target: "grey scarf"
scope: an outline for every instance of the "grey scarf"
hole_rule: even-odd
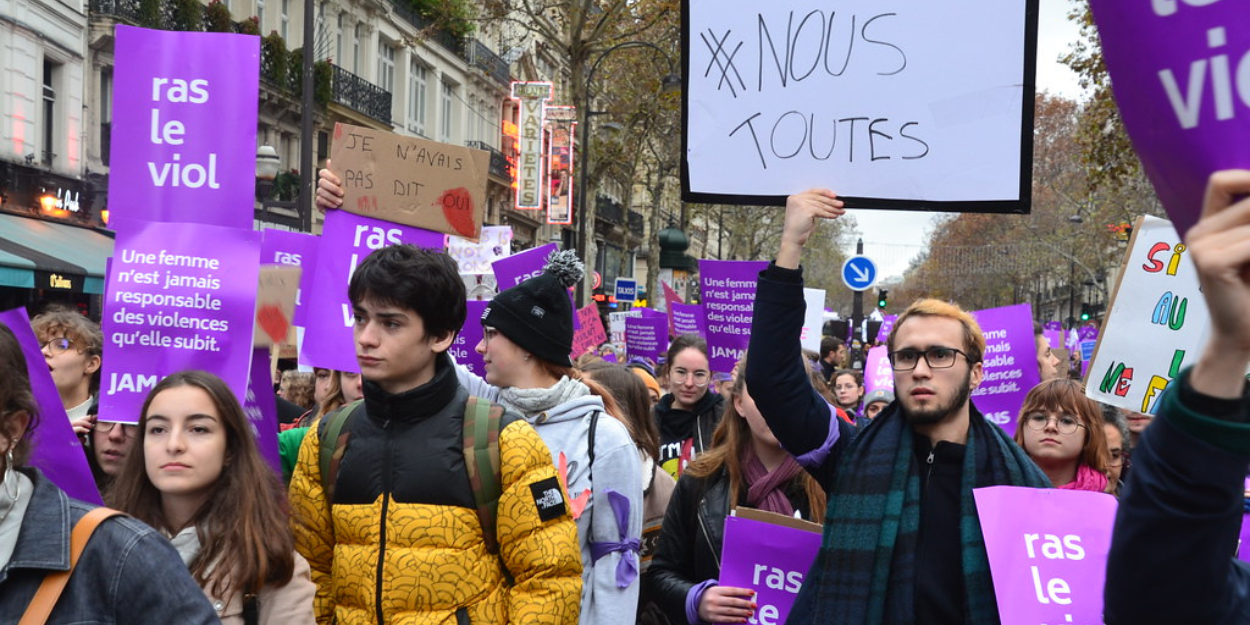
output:
[[[533,420],[536,416],[570,400],[590,394],[590,389],[580,381],[564,376],[554,385],[548,388],[530,389],[505,388],[500,391],[499,402],[506,407],[521,413],[528,420]]]

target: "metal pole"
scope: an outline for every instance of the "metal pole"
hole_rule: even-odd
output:
[[[302,231],[309,233],[312,229],[312,202],[314,195],[314,182],[316,178],[313,161],[313,147],[314,139],[313,122],[315,114],[314,86],[314,26],[315,4],[314,0],[305,0],[304,5],[301,114],[300,175],[299,191],[296,204]]]
[[[577,186],[577,250],[586,266],[586,272],[594,272],[593,259],[589,258],[587,250],[586,202],[588,178],[587,173],[590,162],[590,151],[589,147],[590,135],[592,97],[588,80],[585,86],[587,97],[583,113],[584,121],[581,125],[580,149],[582,156]],[[577,282],[576,291],[576,297],[579,308],[587,305],[589,299],[589,294],[585,293],[585,279]],[[593,68],[589,74],[593,75]]]
[[[853,297],[852,324],[852,356],[853,368],[862,368],[862,350],[858,348],[854,348],[855,342],[860,340],[862,333],[862,325],[864,321],[863,302],[863,291],[855,291]],[[857,240],[856,251],[857,255],[863,255],[863,243],[862,238]]]

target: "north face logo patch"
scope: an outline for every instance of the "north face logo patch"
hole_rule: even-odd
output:
[[[540,519],[545,522],[566,515],[567,509],[559,481],[554,476],[530,485],[531,490]]]

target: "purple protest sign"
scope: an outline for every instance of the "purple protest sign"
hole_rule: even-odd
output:
[[[1096,341],[1099,334],[1098,328],[1092,325],[1086,325],[1078,328],[1077,331],[1078,338],[1080,342],[1089,341]]]
[[[865,394],[881,389],[893,392],[894,386],[893,370],[888,358],[888,348],[884,346],[869,348],[866,358],[864,372]]]
[[[702,304],[684,304],[675,302],[669,304],[669,314],[671,318],[671,324],[673,333],[678,336],[685,334],[696,334],[706,339],[705,319],[704,310]]]
[[[663,355],[667,345],[667,317],[661,313],[657,316],[644,315],[639,317],[630,317],[625,319],[626,351],[630,357],[642,357],[656,361]]]
[[[1062,331],[1061,329],[1057,330],[1053,330],[1048,328],[1043,329],[1043,335],[1045,338],[1049,347],[1053,349],[1063,349]]]
[[[30,465],[38,468],[55,484],[73,498],[101,506],[102,500],[91,473],[82,444],[74,432],[52,378],[40,345],[32,329],[24,307],[0,312],[0,324],[8,326],[19,342],[25,360],[32,393],[39,411],[39,421],[31,436],[31,449]]]
[[[109,204],[114,219],[205,224],[249,230],[253,229],[255,194],[255,163],[259,73],[259,38],[252,36],[218,33],[160,31],[120,25],[116,26]]]
[[[1250,143],[1228,139],[1250,135],[1250,62],[1250,29],[1246,29],[1246,6],[1244,2],[1183,1],[1125,2],[1121,0],[1095,0],[1090,3],[1098,29],[1103,59],[1109,72],[1119,110],[1134,147],[1177,231],[1184,235],[1200,216],[1208,174],[1221,169],[1250,167]]]
[[[884,317],[874,342],[885,344],[888,340],[889,336],[898,317],[897,315],[888,315]]]
[[[721,566],[719,583],[724,586],[754,589],[758,593],[754,599],[758,607],[750,623],[784,624],[806,575],[820,547],[821,535],[818,530],[776,524],[742,516],[729,516],[725,520]],[[794,519],[751,511],[753,515],[779,517],[778,521],[797,524]],[[741,515],[749,512],[740,508]]]
[[[304,319],[307,339],[303,344],[299,359],[301,365],[359,373],[352,330],[353,312],[347,293],[351,276],[357,266],[373,251],[389,245],[410,244],[423,248],[444,249],[447,235],[410,226],[377,220],[343,211],[328,211],[313,273],[314,279],[305,297],[307,312]]]
[[[305,233],[268,229],[263,231],[261,253],[261,264],[292,266],[301,268],[300,287],[297,292],[296,305],[292,324],[302,326],[306,312],[301,303],[301,296],[310,289],[315,265],[315,257],[320,237]]]
[[[476,348],[483,338],[483,328],[481,322],[481,318],[485,309],[489,305],[488,301],[471,300],[466,302],[467,310],[465,323],[448,352],[456,362],[464,366],[471,372],[481,377],[485,378],[484,361],[483,356],[476,352]]]
[[[1036,625],[1040,623],[1102,623],[1106,563],[1117,504],[1113,496],[1097,492],[1003,486],[994,486],[973,491],[989,561],[1002,625]]]
[[[1250,562],[1250,513],[1243,515],[1243,521],[1239,534],[1238,559],[1244,562]],[[1250,491],[1250,478],[1246,479],[1246,489]]]
[[[118,224],[115,252],[102,317],[106,357],[103,363],[100,413],[118,422],[137,423],[146,394],[163,376],[186,369],[200,369],[221,377],[238,397],[246,397],[259,272],[259,232],[215,226],[126,221]]]
[[[496,261],[492,265],[498,287],[500,292],[518,285],[527,279],[541,274],[550,254],[558,250],[558,245],[551,243],[524,251]]]
[[[972,312],[980,325],[986,340],[986,348],[983,357],[983,379],[978,388],[971,393],[974,403],[986,419],[1001,426],[1010,434],[1014,433],[1019,410],[1028,391],[1040,382],[1030,303],[1012,306]]]
[[[279,475],[283,474],[277,435],[279,430],[276,402],[270,370],[269,352],[267,348],[253,349],[250,367],[249,383],[243,403],[244,413],[248,417],[260,453]]]
[[[749,338],[758,274],[768,266],[766,261],[728,261],[700,260],[700,283],[703,305],[706,316],[706,333],[711,371],[729,372],[745,353]]]

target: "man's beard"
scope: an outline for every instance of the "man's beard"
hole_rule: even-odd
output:
[[[929,409],[919,410],[908,407],[906,402],[900,401],[900,406],[909,425],[934,425],[942,422],[951,414],[968,402],[971,391],[971,371],[970,369],[958,387],[955,394],[947,404],[935,406]]]

